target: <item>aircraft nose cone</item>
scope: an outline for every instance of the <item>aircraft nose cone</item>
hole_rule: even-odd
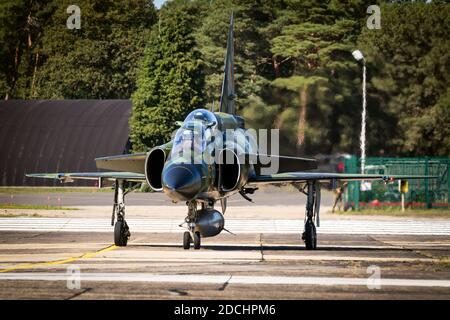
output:
[[[194,165],[180,164],[174,164],[164,169],[162,177],[163,181],[163,189],[166,194],[173,200],[178,201],[188,201],[192,199],[201,191],[202,185],[202,181],[200,173]]]

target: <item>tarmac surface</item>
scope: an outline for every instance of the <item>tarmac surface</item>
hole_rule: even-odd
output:
[[[450,299],[450,220],[405,218],[341,216],[324,213],[330,210],[328,202],[323,206],[322,225],[319,229],[318,251],[306,251],[301,239],[304,198],[296,193],[285,193],[279,197],[268,190],[259,204],[234,203],[226,212],[226,226],[235,235],[223,232],[218,237],[203,239],[201,250],[182,250],[181,245],[182,229],[177,226],[184,218],[185,208],[181,206],[149,205],[136,205],[128,198],[127,214],[132,234],[127,247],[112,246],[111,206],[96,202],[72,211],[26,211],[8,210],[7,214],[19,216],[0,218],[0,299],[325,299]],[[38,212],[38,217],[19,217]],[[269,200],[283,199],[275,204]]]
[[[42,205],[61,206],[67,207],[76,206],[112,206],[113,192],[67,192],[37,193],[33,194],[27,193],[11,194],[2,192],[0,187],[0,203],[6,203]],[[299,205],[304,206],[305,202],[305,196],[292,187],[282,187],[264,186],[253,195],[248,195],[253,199],[255,204],[272,206],[277,204],[290,205]],[[170,199],[161,193],[147,193],[133,192],[126,195],[126,202],[133,206],[163,206],[167,205],[172,206],[176,205],[185,207],[184,203],[173,204]],[[228,206],[240,206],[247,205],[250,203],[239,195],[229,198]],[[322,204],[326,206],[332,206],[333,202],[333,194],[323,189],[322,196]]]

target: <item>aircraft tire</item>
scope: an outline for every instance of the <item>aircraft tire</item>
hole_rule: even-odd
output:
[[[304,239],[306,248],[308,250],[315,250],[317,247],[317,237],[316,228],[313,222],[312,221],[308,221],[305,225]]]
[[[201,244],[201,237],[199,232],[195,232],[194,235],[193,244],[194,242],[194,249],[198,250],[199,248],[200,250]]]
[[[121,247],[125,247],[127,244],[128,238],[128,234],[126,224],[124,220],[120,220],[116,222],[114,229],[114,244],[117,246]]]
[[[190,249],[191,237],[189,232],[187,230],[185,233],[184,231],[183,238],[183,249],[187,250]]]

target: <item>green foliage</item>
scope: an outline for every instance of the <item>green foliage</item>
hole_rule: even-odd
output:
[[[228,29],[231,12],[234,12],[235,20],[235,70],[237,101],[236,105],[238,110],[244,108],[252,97],[262,95],[264,88],[269,82],[266,77],[269,77],[265,63],[269,54],[269,46],[268,39],[263,36],[260,29],[268,24],[273,18],[273,12],[278,1],[246,0],[218,0],[212,1],[196,33],[197,41],[205,64],[206,80],[205,91],[209,102],[220,99],[220,95]]]
[[[66,27],[66,21],[69,16],[65,9],[73,2],[67,0],[54,0],[56,8],[51,21],[43,37],[41,53],[43,62],[37,74],[36,87],[31,97],[50,99],[104,99],[129,98],[135,89],[136,67],[145,45],[149,30],[156,20],[156,13],[154,7],[145,0],[128,0],[119,2],[111,0],[84,0],[76,2],[81,10],[81,30],[71,30]]]
[[[383,19],[383,26],[381,30],[372,31],[364,30],[359,39],[360,44],[366,52],[372,83],[372,102],[378,109],[384,110],[389,115],[391,124],[390,135],[386,141],[385,146],[391,154],[450,156],[450,106],[449,89],[450,43],[447,38],[450,33],[450,7],[446,4],[437,4],[414,3],[382,5]]]
[[[282,137],[291,145],[294,140],[297,149],[291,148],[289,152],[298,154],[323,152],[327,153],[339,150],[345,137],[338,135],[342,130],[338,115],[345,113],[347,109],[361,105],[353,103],[357,88],[351,81],[358,73],[350,53],[355,35],[359,30],[359,22],[364,15],[360,13],[349,16],[343,13],[342,5],[334,1],[330,3],[309,1],[288,1],[285,8],[279,10],[273,23],[264,29],[265,33],[271,37],[270,44],[271,60],[275,79],[269,88],[268,99],[273,103],[278,103],[283,111],[273,122],[281,126]],[[356,148],[356,140],[346,147],[348,152]],[[294,121],[287,121],[287,115],[294,117],[296,125],[292,127]],[[346,9],[352,6],[348,2]],[[350,111],[355,115],[355,110]]]
[[[19,97],[24,98],[29,96],[31,87],[33,85],[35,69],[36,50],[42,37],[42,33],[52,12],[53,8],[50,0],[35,1],[17,0],[3,0],[0,4],[0,95],[6,99]]]
[[[81,30],[69,30],[65,24],[69,16],[65,9],[74,2],[67,0],[26,1],[8,1],[0,4],[0,31],[2,58],[0,88],[1,92],[6,98],[35,99],[84,99],[129,98],[135,89],[136,67],[143,50],[149,29],[156,20],[156,10],[148,0],[127,0],[118,2],[111,0],[81,0],[76,3],[81,9]]]
[[[4,98],[45,99],[95,99],[128,98],[132,95],[133,113],[130,123],[134,150],[144,150],[168,141],[176,120],[181,120],[190,110],[210,104],[214,100],[219,103],[228,26],[231,11],[235,14],[235,69],[238,113],[246,118],[248,128],[279,128],[281,133],[281,152],[288,154],[310,154],[340,152],[359,153],[359,134],[361,125],[362,77],[361,66],[351,57],[351,51],[359,47],[367,60],[368,80],[368,101],[367,146],[369,155],[450,156],[449,30],[450,8],[443,0],[430,3],[406,1],[381,4],[381,30],[369,30],[366,26],[367,8],[374,1],[364,0],[273,0],[169,0],[158,13],[150,0],[79,0],[76,4],[81,7],[82,30],[68,30],[66,26],[68,0],[3,0],[0,4],[0,93]]]
[[[161,22],[152,30],[139,70],[137,83],[138,89],[132,96],[133,112],[130,122],[132,143],[134,151],[145,151],[152,147],[166,143],[171,138],[171,134],[176,127],[175,121],[182,120],[191,111],[204,105],[203,91],[204,83],[203,64],[193,36],[193,29],[195,25],[197,15],[201,12],[201,7],[186,1],[177,1],[166,4],[159,13]]]

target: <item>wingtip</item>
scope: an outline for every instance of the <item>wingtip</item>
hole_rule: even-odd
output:
[[[41,177],[42,175],[43,174],[30,173],[26,173],[25,176],[28,177],[35,178],[37,177]]]
[[[65,178],[65,174],[63,173],[26,173],[25,175],[26,177],[35,178],[45,178],[60,179]]]

